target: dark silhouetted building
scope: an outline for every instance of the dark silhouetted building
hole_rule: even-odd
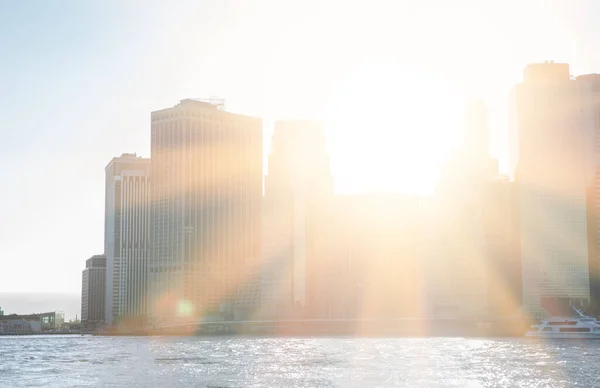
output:
[[[96,255],[86,260],[86,267],[82,273],[81,317],[81,321],[85,323],[101,323],[105,321],[106,270],[106,255]]]

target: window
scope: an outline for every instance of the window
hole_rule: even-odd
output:
[[[590,332],[590,329],[588,328],[560,328],[560,332]]]

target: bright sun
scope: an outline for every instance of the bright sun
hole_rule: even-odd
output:
[[[450,149],[461,141],[460,127],[462,118],[463,99],[450,85],[425,74],[392,66],[373,66],[364,68],[347,78],[335,95],[325,123],[337,193],[348,193],[382,191],[394,191],[412,194],[432,194],[439,169]]]

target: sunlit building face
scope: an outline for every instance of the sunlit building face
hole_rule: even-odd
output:
[[[594,168],[593,145],[596,112],[593,102],[592,90],[587,83],[570,79],[568,64],[543,63],[531,65],[526,68],[524,82],[514,88],[511,95],[512,117],[511,140],[512,162],[519,191],[521,246],[523,282],[523,305],[526,312],[537,315],[550,311],[562,299],[587,303],[589,299],[588,243],[586,189],[592,181]]]
[[[221,110],[215,101],[184,100],[174,107],[152,113],[152,240],[149,282],[151,316],[154,320],[187,319],[200,315],[215,314],[224,308],[229,309],[239,286],[253,273],[251,263],[258,256],[260,241],[260,215],[262,191],[262,121],[256,118],[234,114]]]

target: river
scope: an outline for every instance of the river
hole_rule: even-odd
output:
[[[205,337],[126,337],[33,336],[29,337],[0,337],[0,388],[33,387],[325,387],[575,387],[600,387],[600,341],[587,343],[562,341],[538,342],[522,339],[412,338],[293,338]]]

